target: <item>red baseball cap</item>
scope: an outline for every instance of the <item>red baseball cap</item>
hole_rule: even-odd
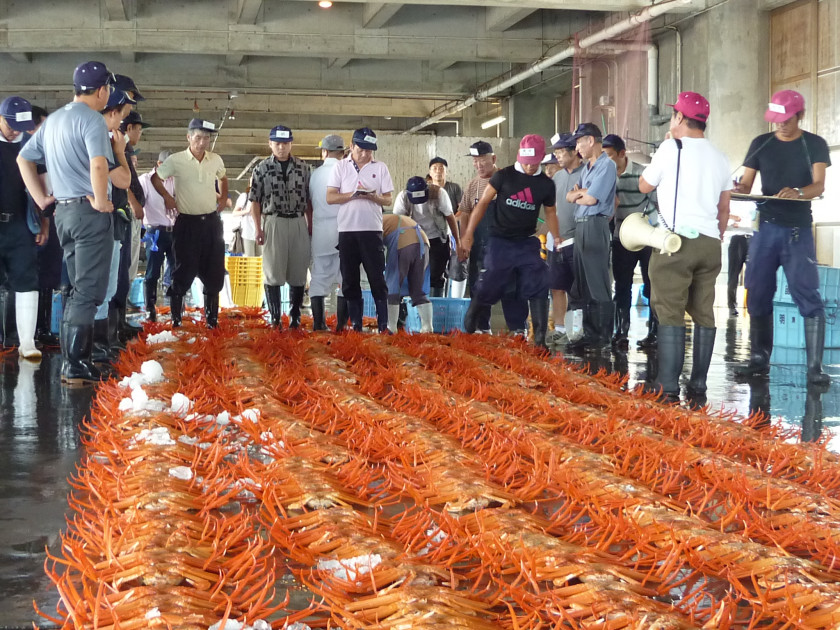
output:
[[[678,96],[677,100],[675,104],[668,104],[668,106],[673,107],[675,111],[682,113],[685,117],[702,122],[707,122],[710,112],[710,105],[706,98],[700,94],[695,92],[681,92]]]
[[[783,123],[805,109],[805,103],[804,98],[799,92],[792,90],[782,90],[775,93],[772,97],[764,116],[765,120],[772,123]]]
[[[545,140],[539,135],[531,134],[523,137],[520,143],[520,147],[518,152],[517,161],[522,164],[533,165],[541,163],[546,154],[546,147]]]

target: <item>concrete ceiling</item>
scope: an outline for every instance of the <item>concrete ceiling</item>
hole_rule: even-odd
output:
[[[267,153],[267,129],[281,123],[295,129],[297,155],[315,155],[317,142],[327,131],[344,133],[364,124],[381,131],[405,131],[449,101],[465,98],[484,83],[569,43],[574,34],[609,17],[605,12],[634,11],[650,4],[647,0],[404,0],[400,2],[337,1],[328,9],[319,8],[316,0],[0,0],[0,52],[5,53],[0,69],[4,94],[18,93],[51,111],[71,98],[71,70],[82,61],[98,58],[113,71],[132,76],[146,98],[137,108],[152,126],[145,133],[146,163],[159,148],[182,148],[186,122],[195,115],[224,124],[216,148],[233,172],[246,165],[254,155]],[[452,133],[455,125],[439,124],[428,128],[429,132]]]

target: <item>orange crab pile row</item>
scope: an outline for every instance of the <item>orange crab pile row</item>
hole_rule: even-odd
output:
[[[743,420],[661,406],[649,398],[624,391],[620,379],[585,375],[512,339],[481,336],[317,334],[271,330],[255,310],[231,312],[212,333],[187,323],[174,340],[162,344],[147,336],[124,353],[119,367],[127,381],[102,385],[86,433],[86,459],[73,480],[72,511],[60,554],[46,563],[62,599],[51,620],[65,628],[263,628],[267,627],[414,628],[826,628],[840,625],[840,461],[820,445],[791,444],[784,433],[754,418]],[[142,383],[148,365],[150,358],[161,364],[163,381]],[[146,335],[165,329],[155,324]]]

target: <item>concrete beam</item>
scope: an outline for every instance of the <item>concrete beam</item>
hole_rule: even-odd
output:
[[[137,59],[137,54],[132,50],[128,50],[124,49],[119,52],[121,61],[125,63],[136,63]]]
[[[257,18],[261,9],[263,4],[263,0],[235,0],[237,4],[235,24],[256,24]]]
[[[134,9],[132,0],[103,0],[107,19],[113,21],[127,21],[133,19],[134,15]]]
[[[9,53],[10,58],[14,61],[18,63],[29,63],[33,61],[33,55],[30,53],[22,52],[20,53]]]
[[[488,7],[486,13],[486,27],[489,32],[504,32],[537,10],[534,8],[516,8]]]
[[[366,3],[364,6],[364,12],[362,26],[365,28],[376,29],[385,27],[388,22],[403,6],[401,3]]]
[[[340,58],[334,58],[328,59],[327,63],[327,67],[330,68],[340,69],[345,67],[352,61],[352,57],[344,57]]]
[[[446,59],[435,62],[429,63],[429,68],[431,71],[440,72],[446,70],[454,65],[459,61],[451,59]]]
[[[379,0],[379,4],[432,5],[438,5],[456,7],[489,7],[524,8],[587,11],[607,11],[611,12],[634,11],[650,5],[649,0]],[[369,0],[342,0],[342,3],[368,3]],[[297,0],[308,2],[313,0]]]
[[[226,57],[226,65],[236,67],[241,66],[247,56],[243,54],[227,54]]]

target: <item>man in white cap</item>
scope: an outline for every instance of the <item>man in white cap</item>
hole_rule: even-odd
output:
[[[313,330],[326,330],[325,299],[332,291],[334,286],[339,285],[339,294],[337,298],[337,331],[343,330],[348,318],[347,303],[340,289],[341,279],[338,246],[338,228],[337,219],[340,205],[326,203],[327,182],[337,163],[344,158],[345,149],[344,141],[340,136],[331,134],[323,138],[320,143],[321,157],[324,163],[312,172],[309,183],[309,191],[313,209],[312,222],[312,266],[309,292],[313,317]]]
[[[291,129],[279,124],[269,133],[269,144],[272,154],[254,167],[249,195],[251,213],[255,224],[257,244],[263,245],[263,271],[265,279],[265,294],[271,318],[271,326],[281,326],[281,289],[288,282],[290,289],[290,328],[299,328],[308,269],[311,255],[310,242],[310,229],[312,210],[309,187],[311,168],[302,160],[291,155],[294,137]]]
[[[802,130],[800,124],[805,112],[805,101],[801,94],[793,90],[783,90],[774,94],[765,114],[765,120],[775,125],[776,129],[753,140],[744,162],[745,172],[735,191],[746,193],[751,192],[757,172],[761,174],[762,194],[778,198],[762,202],[758,207],[760,214],[759,228],[751,240],[745,280],[750,326],[751,357],[749,363],[736,369],[736,374],[745,377],[768,374],[773,342],[773,298],[776,288],[776,271],[780,265],[784,268],[791,294],[804,320],[807,361],[807,376],[809,384],[826,387],[830,382],[829,376],[821,371],[825,337],[825,313],[823,300],[820,294],[812,227],[811,200],[820,196],[825,188],[826,168],[831,165],[827,143],[821,136]]]

